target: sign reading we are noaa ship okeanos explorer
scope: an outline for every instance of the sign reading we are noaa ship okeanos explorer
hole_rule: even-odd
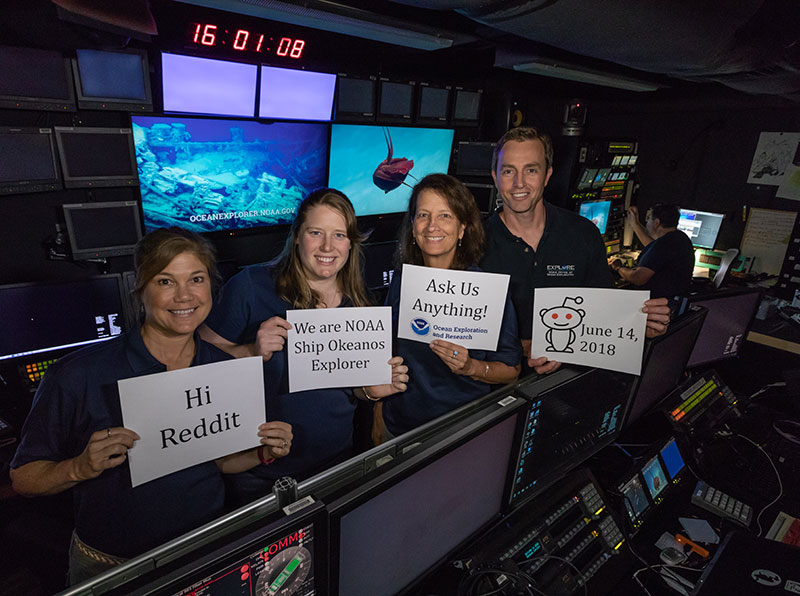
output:
[[[259,445],[258,425],[266,420],[263,381],[263,365],[260,356],[214,363],[117,381],[124,427],[139,433],[140,438],[128,452],[132,487],[191,466]]]
[[[437,339],[448,341],[468,348],[495,351],[497,346],[505,306],[509,276],[504,274],[431,268],[404,264],[402,272],[401,296],[398,324],[398,337],[427,343]]]

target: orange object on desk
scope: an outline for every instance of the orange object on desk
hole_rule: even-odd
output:
[[[692,551],[702,558],[708,558],[710,555],[709,551],[699,546],[699,545],[680,534],[676,534],[675,538],[677,542],[683,545],[688,545]]]

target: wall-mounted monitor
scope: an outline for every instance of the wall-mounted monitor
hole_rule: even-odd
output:
[[[484,215],[488,215],[494,212],[497,206],[497,202],[496,187],[492,184],[484,184],[464,183],[473,195],[479,210]]]
[[[404,81],[402,82],[389,80],[382,78],[380,81],[380,90],[378,108],[377,112],[379,120],[387,121],[402,121],[411,122],[413,117],[414,103],[414,94],[415,86],[413,82]]]
[[[579,214],[589,220],[597,226],[601,234],[605,234],[608,222],[611,205],[611,200],[604,201],[590,201],[584,202],[579,205]]]
[[[76,111],[71,72],[68,59],[64,58],[60,52],[28,48],[0,46],[0,108],[55,111]]]
[[[745,340],[752,321],[761,299],[761,292],[757,289],[719,291],[711,294],[694,296],[687,299],[689,303],[707,308],[708,313],[687,364],[687,368],[699,367],[738,356],[740,350]]]
[[[70,204],[62,205],[73,259],[78,260],[92,259],[133,254],[136,243],[142,237],[138,201],[121,201],[119,202],[109,202]]]
[[[255,113],[256,84],[258,65],[173,54],[162,52],[161,57],[163,100],[163,108],[165,112],[176,112],[231,116],[253,117]]]
[[[453,105],[452,120],[454,124],[471,125],[478,125],[480,118],[480,113],[482,104],[483,90],[472,90],[456,87]]]
[[[0,360],[16,358],[82,346],[106,340],[118,335],[126,330],[124,319],[124,303],[120,275],[113,274],[76,281],[20,284],[0,286],[0,310],[3,314],[3,331],[0,335]]]
[[[392,280],[394,271],[394,258],[398,245],[397,241],[386,241],[388,242],[369,243],[363,245],[364,261],[364,276],[367,287],[371,290],[375,290],[389,287]]]
[[[83,109],[128,111],[133,112],[145,112],[152,111],[152,102],[149,67],[146,52],[134,50],[120,51],[112,51],[85,49],[77,49],[76,54],[77,58],[72,61],[77,93],[78,107]]]
[[[319,123],[280,122],[266,123],[249,120],[138,116],[132,117],[139,174],[144,225],[147,232],[160,227],[178,226],[198,232],[228,231],[290,223],[294,220],[299,203],[311,190],[325,185],[325,172],[328,144],[328,124]]]
[[[721,213],[716,213],[684,209],[680,209],[680,216],[677,228],[687,234],[695,247],[702,248],[713,249],[725,216]]]
[[[447,86],[443,87],[431,86],[426,83],[419,83],[419,89],[417,107],[417,122],[421,124],[444,124],[449,120],[451,87]]]
[[[5,194],[30,193],[56,190],[61,188],[52,130],[48,128],[20,128],[0,127],[0,189],[0,195]]]
[[[408,202],[413,186],[428,173],[448,173],[454,133],[453,129],[444,129],[335,124],[332,127],[328,185],[342,191],[350,198],[358,215],[374,215],[403,212],[408,208]]]
[[[136,186],[138,182],[131,128],[112,128],[54,127],[65,188],[74,188],[122,186]]]
[[[475,176],[482,176],[487,178],[491,175],[493,154],[496,143],[488,142],[459,141],[457,145],[455,163],[456,175]]]
[[[340,73],[337,78],[336,107],[336,120],[348,120],[369,121],[375,119],[377,100],[377,83],[375,77],[361,78],[349,77]]]
[[[327,121],[331,119],[336,79],[336,75],[328,73],[272,67],[261,65],[260,96],[258,114],[259,118]]]

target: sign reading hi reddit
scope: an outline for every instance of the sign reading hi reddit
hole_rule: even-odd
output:
[[[387,363],[391,357],[391,307],[346,307],[287,311],[286,318],[293,328],[288,331],[287,345],[290,392],[324,388],[365,386],[391,383],[391,366]]]
[[[133,487],[192,466],[259,445],[258,426],[266,420],[264,393],[263,366],[261,357],[252,357],[209,364],[117,381],[124,427],[139,433],[140,438],[128,452],[129,465]]]
[[[650,296],[650,291],[585,288],[543,288],[535,290],[534,299],[531,358],[545,356],[550,360],[611,370],[638,375],[641,371],[646,325],[646,314],[641,311],[643,304]]]
[[[496,351],[506,300],[507,287],[510,279],[508,275],[473,271],[442,269],[403,264],[401,292],[397,337],[427,343],[439,338],[467,348]]]

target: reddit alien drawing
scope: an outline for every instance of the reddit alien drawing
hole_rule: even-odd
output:
[[[568,301],[578,305],[582,304],[583,298],[579,296],[574,298],[566,297],[562,305],[540,310],[540,317],[543,323],[548,329],[545,335],[545,339],[549,345],[545,348],[547,352],[574,353],[571,345],[576,339],[575,329],[580,325],[585,315],[584,310],[568,306]]]

